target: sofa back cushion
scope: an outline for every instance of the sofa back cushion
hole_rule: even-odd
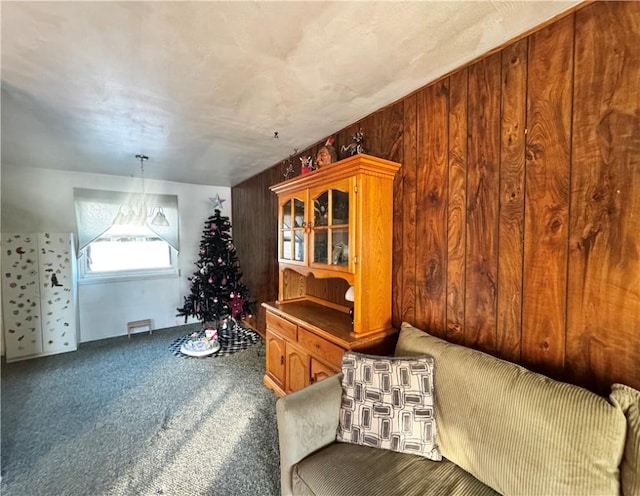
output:
[[[580,387],[556,381],[517,365],[469,348],[449,343],[419,330],[407,323],[403,323],[396,349],[396,355],[428,354],[434,357],[437,376],[435,385],[439,443],[442,455],[503,495],[583,495],[620,494],[619,469],[625,442],[626,422],[622,410],[601,397]]]
[[[623,459],[620,468],[621,474],[622,496],[636,496],[640,495],[640,391],[634,389],[628,386],[621,384],[613,384],[610,397],[611,401],[622,409],[627,419],[627,433]]]

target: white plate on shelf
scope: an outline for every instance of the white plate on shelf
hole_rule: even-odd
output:
[[[217,339],[211,343],[207,342],[203,340],[198,340],[196,341],[188,341],[181,346],[180,352],[186,355],[196,357],[201,357],[208,356],[216,352],[220,349],[220,344]]]

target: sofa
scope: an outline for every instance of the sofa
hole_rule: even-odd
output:
[[[577,495],[584,496],[607,495],[640,496],[640,392],[621,384],[613,384],[610,398],[605,398],[577,386],[556,381],[485,353],[439,339],[405,322],[401,327],[395,353],[395,357],[433,356],[436,437],[442,460],[434,461],[420,456],[362,445],[336,441],[343,390],[343,374],[338,374],[279,399],[276,404],[281,466],[281,489],[283,495],[381,495],[515,495],[538,496]]]

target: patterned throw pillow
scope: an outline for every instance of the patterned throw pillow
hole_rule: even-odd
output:
[[[342,384],[343,392],[336,441],[358,444],[400,452],[419,455],[439,462],[442,458],[437,442],[435,413],[434,364],[433,357],[426,355],[405,358],[372,356],[353,352],[347,352],[343,355],[342,366],[343,379]]]

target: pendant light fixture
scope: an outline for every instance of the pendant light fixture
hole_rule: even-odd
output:
[[[150,212],[147,206],[147,196],[145,190],[144,162],[149,160],[149,156],[142,154],[136,154],[135,158],[140,161],[141,187],[141,195],[131,200],[128,204],[124,204],[120,206],[117,214],[112,224],[115,225],[128,225],[143,226],[147,224],[149,218],[151,218],[149,224],[158,227],[166,227],[170,226],[162,207],[160,206],[154,206]]]
[[[165,215],[163,210],[161,206],[156,206],[151,213],[156,212],[151,222],[151,225],[158,226],[167,227],[170,225]]]

